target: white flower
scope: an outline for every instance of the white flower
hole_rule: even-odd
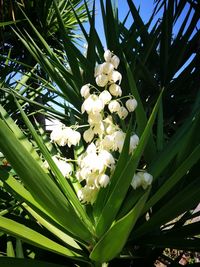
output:
[[[95,124],[93,129],[94,133],[100,135],[104,133],[105,129],[103,122],[102,121],[97,124]]]
[[[111,51],[110,50],[106,50],[104,53],[104,58],[106,62],[110,62],[112,55],[113,55]]]
[[[103,64],[100,64],[95,67],[94,77],[96,77],[101,74],[103,73],[103,67],[102,69]]]
[[[130,99],[125,102],[127,103],[125,103],[127,108],[129,112],[133,112],[136,108],[137,107],[137,103],[136,99]]]
[[[133,179],[131,183],[131,184],[134,189],[138,188],[138,187],[142,186],[144,190],[150,185],[151,185],[151,184],[153,180],[153,176],[150,174],[146,172],[139,172],[135,174],[134,175]]]
[[[108,81],[108,76],[105,74],[101,74],[97,76],[95,82],[96,80],[96,84],[100,87],[105,87],[103,86],[107,85]]]
[[[113,56],[112,57],[110,61],[113,65],[115,69],[117,69],[119,65],[120,61],[120,59],[115,55]]]
[[[144,172],[143,175],[142,179],[143,178],[141,183],[144,190],[149,186],[150,186],[153,180],[153,176],[150,174],[146,172]]]
[[[82,97],[86,98],[89,97],[90,93],[90,91],[89,84],[85,84],[87,85],[82,86],[80,92]]]
[[[108,108],[109,109],[111,113],[118,112],[119,111],[121,107],[118,101],[117,100],[113,100],[109,103]]]
[[[102,117],[101,113],[89,113],[88,116],[88,122],[90,125],[94,125],[100,123],[102,121]]]
[[[84,139],[87,143],[91,142],[94,137],[94,133],[92,129],[90,128],[88,129],[83,133],[83,137]]]
[[[73,146],[74,144],[74,146],[78,144],[79,143],[81,138],[81,134],[78,132],[74,130],[73,130],[71,134],[71,135],[68,136],[68,141],[67,143],[70,148],[72,144]]]
[[[104,104],[105,105],[109,102],[111,102],[109,101],[113,98],[112,97],[108,91],[106,90],[105,90],[101,92],[99,96],[99,98]]]
[[[83,114],[85,110],[88,114],[93,113],[97,113],[101,112],[104,108],[104,104],[100,98],[96,95],[95,94],[91,94],[83,103],[81,109]]]
[[[118,149],[120,153],[122,150],[125,138],[125,133],[122,131],[120,130],[113,133],[114,140],[114,144],[113,144],[114,146],[114,150],[117,151]]]
[[[92,111],[93,105],[94,100],[98,98],[96,95],[93,94],[89,96],[83,103],[81,109],[83,114],[86,110],[87,113],[90,113]]]
[[[141,178],[138,174],[134,174],[131,184],[133,188],[134,189],[139,188],[137,187],[141,186]]]
[[[110,85],[109,90],[112,95],[117,97],[122,95],[122,91],[120,86],[114,83]]]
[[[57,166],[63,175],[65,177],[69,177],[71,174],[73,170],[72,167],[72,165],[63,160],[59,159],[58,160],[56,156],[54,156],[52,157]]]
[[[129,153],[132,153],[133,151],[133,149],[134,151],[137,146],[139,142],[139,137],[135,134],[131,136],[130,141]]]
[[[118,81],[120,85],[122,79],[122,75],[117,71],[116,72],[115,70],[111,72],[108,76],[108,78],[109,82],[114,83],[116,83]]]
[[[109,176],[105,174],[103,174],[98,177],[98,181],[100,186],[105,188],[108,184],[110,180]]]
[[[102,69],[104,74],[110,74],[114,69],[114,68],[113,64],[112,64],[108,62],[104,62],[102,65]]]
[[[65,139],[63,137],[63,130],[61,125],[58,125],[60,126],[55,127],[51,133],[50,136],[51,141],[56,143],[60,146],[62,146],[66,145]]]
[[[104,166],[110,167],[115,164],[115,162],[114,158],[111,153],[104,149],[100,151],[99,154],[99,159],[106,165]]]
[[[87,147],[86,152],[89,153],[95,153],[96,155],[96,147],[94,143],[92,143]]]
[[[104,136],[104,137],[100,143],[100,146],[105,149],[108,150],[113,150],[114,146],[114,135],[108,135]]]
[[[99,190],[95,187],[92,188],[86,185],[86,186],[80,189],[77,193],[79,200],[83,202],[84,203],[89,203],[93,204],[96,199],[97,193],[98,191]]]
[[[122,106],[118,112],[117,112],[119,117],[122,119],[124,119],[128,116],[128,112],[126,108]]]

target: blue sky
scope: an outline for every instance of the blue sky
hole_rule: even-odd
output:
[[[146,23],[149,19],[152,13],[154,5],[154,0],[133,0],[134,3],[137,9],[139,9],[142,20]],[[101,15],[100,0],[96,0],[96,28],[104,44],[105,44],[105,41],[103,29],[103,24]],[[119,18],[122,22],[123,20],[127,14],[129,7],[126,0],[109,0],[118,3],[118,10]],[[184,9],[180,18],[178,21],[174,26],[174,34],[175,36],[177,32],[182,23],[182,21],[189,9],[190,5],[190,4],[187,3],[185,9]],[[128,20],[127,21],[127,27],[131,26],[132,21],[132,17],[130,13]],[[160,17],[161,15],[161,11],[156,18],[156,19]],[[188,24],[189,24],[193,14],[192,12]],[[200,21],[197,26],[200,28]]]

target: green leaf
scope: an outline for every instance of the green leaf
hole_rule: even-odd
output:
[[[155,212],[149,220],[138,227],[134,233],[133,239],[137,238],[136,239],[148,233],[150,233],[155,229],[175,218],[180,215],[186,211],[194,208],[199,202],[200,186],[200,182],[198,178],[198,176],[195,180],[194,177],[192,177],[194,180],[187,185],[173,197],[164,205],[156,212]]]
[[[27,149],[34,159],[35,159],[42,164],[42,162],[38,154],[33,147],[26,137],[20,129],[15,123],[13,119],[11,118],[7,112],[3,107],[4,106],[0,105],[0,112],[1,116],[5,121],[9,127],[15,134],[16,137],[21,140],[21,144]]]
[[[58,254],[68,257],[77,257],[78,259],[77,255],[65,247],[55,242],[35,231],[19,223],[7,218],[0,216],[0,229],[5,232],[8,233],[13,236],[18,237],[26,242],[39,247]]]
[[[90,255],[90,258],[95,261],[102,262],[106,262],[111,260],[119,254],[123,248],[127,240],[129,235],[135,224],[143,208],[150,191],[149,189],[139,200],[129,213],[118,221],[113,224],[110,229],[106,232],[95,246]]]
[[[193,165],[197,163],[200,158],[200,145],[198,145],[194,150],[185,160],[176,170],[172,175],[153,195],[148,201],[145,206],[144,212],[145,212],[151,207],[154,205],[165,195],[179,182],[190,169]]]
[[[21,113],[23,119],[33,137],[42,153],[56,177],[54,178],[57,180],[60,187],[62,191],[73,205],[77,212],[85,223],[88,229],[92,229],[92,225],[80,202],[65,177],[64,177],[59,169],[53,160],[51,155],[45,145],[41,137],[38,135],[30,121],[21,107],[17,101],[16,102],[18,107]]]
[[[7,246],[6,251],[6,255],[9,257],[15,257],[15,253],[12,241],[8,235]]]
[[[43,170],[40,166],[33,158],[23,146],[4,122],[0,119],[0,149],[6,157],[7,159],[18,174],[31,194],[40,204],[45,209],[69,231],[74,234],[86,241],[91,240],[91,235],[89,231],[83,224],[81,220],[75,212],[71,205],[61,192],[53,181]],[[65,216],[62,214],[65,213]]]
[[[58,221],[54,220],[56,219],[50,215],[33,197],[27,189],[18,181],[11,176],[11,175],[4,171],[0,169],[0,178],[4,183],[5,188],[11,193],[13,194],[13,192],[15,196],[19,201],[23,201],[26,202],[22,204],[25,209],[42,225],[59,238],[69,247],[73,250],[74,249],[79,249],[79,254],[80,252],[80,248],[73,238],[66,234],[66,230],[60,225]],[[3,215],[2,212],[1,215]]]

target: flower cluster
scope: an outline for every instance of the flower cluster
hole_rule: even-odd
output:
[[[84,203],[89,203],[93,204],[96,198],[98,192],[101,187],[105,187],[109,184],[111,176],[115,168],[116,162],[115,156],[118,155],[115,153],[121,153],[125,139],[126,133],[122,130],[117,122],[126,118],[130,112],[133,112],[137,106],[137,100],[132,96],[122,96],[122,90],[121,85],[122,75],[117,69],[120,62],[119,58],[109,50],[106,50],[104,54],[105,62],[96,66],[94,74],[97,87],[87,84],[83,86],[80,91],[81,95],[84,99],[81,109],[82,113],[87,113],[88,128],[83,132],[83,139],[88,144],[85,151],[78,157],[75,168],[76,170],[75,176],[82,185],[82,187],[77,193],[80,200]],[[51,140],[61,146],[70,145],[76,145],[79,143],[81,136],[79,132],[71,128],[61,125],[51,132]],[[151,179],[144,175],[137,173],[134,177],[132,184],[134,188],[141,186],[145,188],[151,183]],[[133,153],[139,142],[139,138],[135,133],[130,137],[129,154]],[[72,172],[68,169],[66,176]],[[62,166],[59,162],[58,166]]]

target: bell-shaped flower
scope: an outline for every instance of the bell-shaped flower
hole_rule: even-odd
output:
[[[134,174],[131,184],[131,186],[134,188],[132,189],[136,189],[141,186],[141,178],[138,174]]]
[[[104,74],[101,74],[97,76],[95,82],[96,80],[96,84],[100,87],[103,87],[107,85],[108,81],[108,75]]]
[[[102,121],[100,121],[100,122],[94,125],[93,131],[94,133],[99,135],[99,136],[103,134],[104,134],[105,129],[104,125]]]
[[[119,82],[120,85],[122,79],[122,75],[117,71],[116,72],[115,70],[111,72],[108,76],[108,78],[109,82],[114,83]]]
[[[111,113],[118,112],[119,111],[121,107],[118,101],[117,100],[113,100],[109,103],[108,108]]]
[[[106,50],[104,53],[104,58],[106,62],[110,62],[111,60],[112,55],[113,55],[111,51],[110,50]]]
[[[61,159],[59,159],[55,156],[51,157],[53,158],[53,160],[56,164],[59,169],[65,178],[66,176],[68,179],[71,174],[73,170],[72,165]]]
[[[128,116],[128,112],[126,108],[122,106],[121,106],[120,110],[117,112],[118,116],[122,119],[124,119]]]
[[[79,190],[78,189],[77,195],[80,201],[84,203],[89,203],[93,204],[95,202],[98,191],[98,188],[94,187],[92,187],[92,188],[86,185],[87,186],[85,186]]]
[[[106,90],[105,90],[101,92],[99,96],[99,98],[104,104],[105,105],[109,103],[112,98],[111,94]]]
[[[50,135],[50,138],[52,142],[56,143],[60,146],[65,146],[66,144],[66,140],[67,139],[63,138],[63,130],[62,125],[60,125],[58,126],[53,128],[53,130]]]
[[[90,94],[90,90],[89,85],[91,84],[87,84],[83,86],[82,85],[80,92],[82,97],[87,98],[88,98]]]
[[[108,184],[110,180],[109,176],[105,174],[101,174],[98,178],[98,182],[100,186],[100,187],[104,187],[105,188]]]
[[[88,123],[92,126],[101,122],[102,120],[102,114],[100,113],[89,113],[88,116]]]
[[[128,100],[127,100],[125,104],[129,112],[133,112],[136,108],[137,107],[137,103],[136,99],[130,99]]]
[[[130,141],[129,153],[132,153],[136,148],[139,142],[139,137],[135,134],[131,136]]]
[[[75,145],[74,146],[78,144],[79,143],[81,138],[81,134],[77,131],[73,130],[70,135],[69,135],[67,139],[68,139],[67,142],[68,146],[71,147],[71,145]]]
[[[111,153],[104,149],[100,151],[99,154],[99,159],[104,162],[105,166],[110,167],[115,164],[115,162],[114,158]]]
[[[113,65],[115,69],[117,69],[119,65],[120,61],[119,56],[118,58],[115,54],[114,57],[113,55],[110,61]]]
[[[117,149],[120,153],[122,150],[125,138],[125,133],[123,131],[119,130],[117,131],[113,134],[114,138],[114,150],[117,151]]]
[[[110,74],[114,69],[114,68],[113,64],[112,64],[108,62],[104,62],[102,65],[102,69],[104,74]]]
[[[114,150],[114,135],[105,135],[103,139],[101,141],[99,145],[101,147],[104,149],[109,150]]]
[[[114,83],[109,86],[109,90],[111,94],[112,95],[117,97],[122,95],[122,91],[120,86]]]
[[[94,77],[98,77],[96,76],[103,74],[103,64],[98,64],[95,68]]]
[[[91,142],[94,137],[94,133],[92,129],[90,128],[88,129],[83,133],[83,137],[84,139],[87,143]]]
[[[150,186],[153,180],[153,176],[150,174],[146,172],[144,172],[142,176],[142,180],[141,184],[144,190],[149,186]]]

